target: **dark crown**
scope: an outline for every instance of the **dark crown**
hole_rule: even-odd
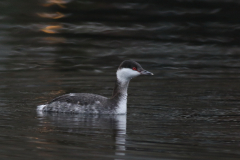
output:
[[[131,69],[135,67],[138,71],[144,70],[143,69],[140,64],[135,61],[131,60],[126,60],[124,61],[120,64],[120,65],[118,69],[126,68],[130,68]]]

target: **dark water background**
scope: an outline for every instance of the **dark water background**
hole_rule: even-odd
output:
[[[37,1],[27,0],[0,0],[0,138],[0,159],[44,159],[48,160],[81,159],[127,159],[131,160],[180,159],[240,160],[240,87],[239,83],[240,73],[240,0],[170,0],[166,1],[152,0],[115,0],[93,1],[83,0],[41,0]],[[135,59],[146,69],[156,74],[150,77],[139,77],[131,81],[129,89],[128,108],[128,116],[119,116],[55,114],[43,114],[35,112],[36,106],[45,103],[55,97],[64,93],[85,92],[100,94],[106,96],[111,96],[115,78],[115,72],[120,62],[125,59]]]

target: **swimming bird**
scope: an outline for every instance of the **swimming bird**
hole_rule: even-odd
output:
[[[38,111],[47,112],[65,112],[75,113],[98,114],[127,114],[127,96],[128,96],[127,92],[129,83],[131,79],[140,75],[153,75],[153,73],[143,69],[140,64],[135,61],[131,60],[124,60],[120,65],[117,70],[116,75],[117,79],[115,85],[112,96],[113,97],[109,98],[99,95],[88,93],[71,93],[60,96],[54,99],[48,103],[44,105],[39,105],[37,108]]]

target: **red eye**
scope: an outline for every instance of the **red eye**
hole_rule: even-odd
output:
[[[136,67],[131,68],[134,70],[137,70]]]

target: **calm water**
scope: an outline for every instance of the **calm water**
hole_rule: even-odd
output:
[[[114,1],[62,0],[57,1],[49,0],[30,1],[1,0],[0,5],[0,116],[0,159],[44,159],[48,160],[83,159],[127,159],[132,160],[183,159],[236,160],[240,159],[240,37],[240,26],[239,15],[240,2],[224,0],[219,1],[211,0],[206,1],[174,0],[160,2],[156,0],[148,1],[140,1],[118,0]],[[94,93],[110,97],[114,86],[116,69],[123,59],[134,59],[156,75],[139,77],[132,80],[129,87],[128,114],[112,116],[102,115],[51,114],[36,113],[36,106],[45,103],[55,97],[66,93],[83,92]]]

